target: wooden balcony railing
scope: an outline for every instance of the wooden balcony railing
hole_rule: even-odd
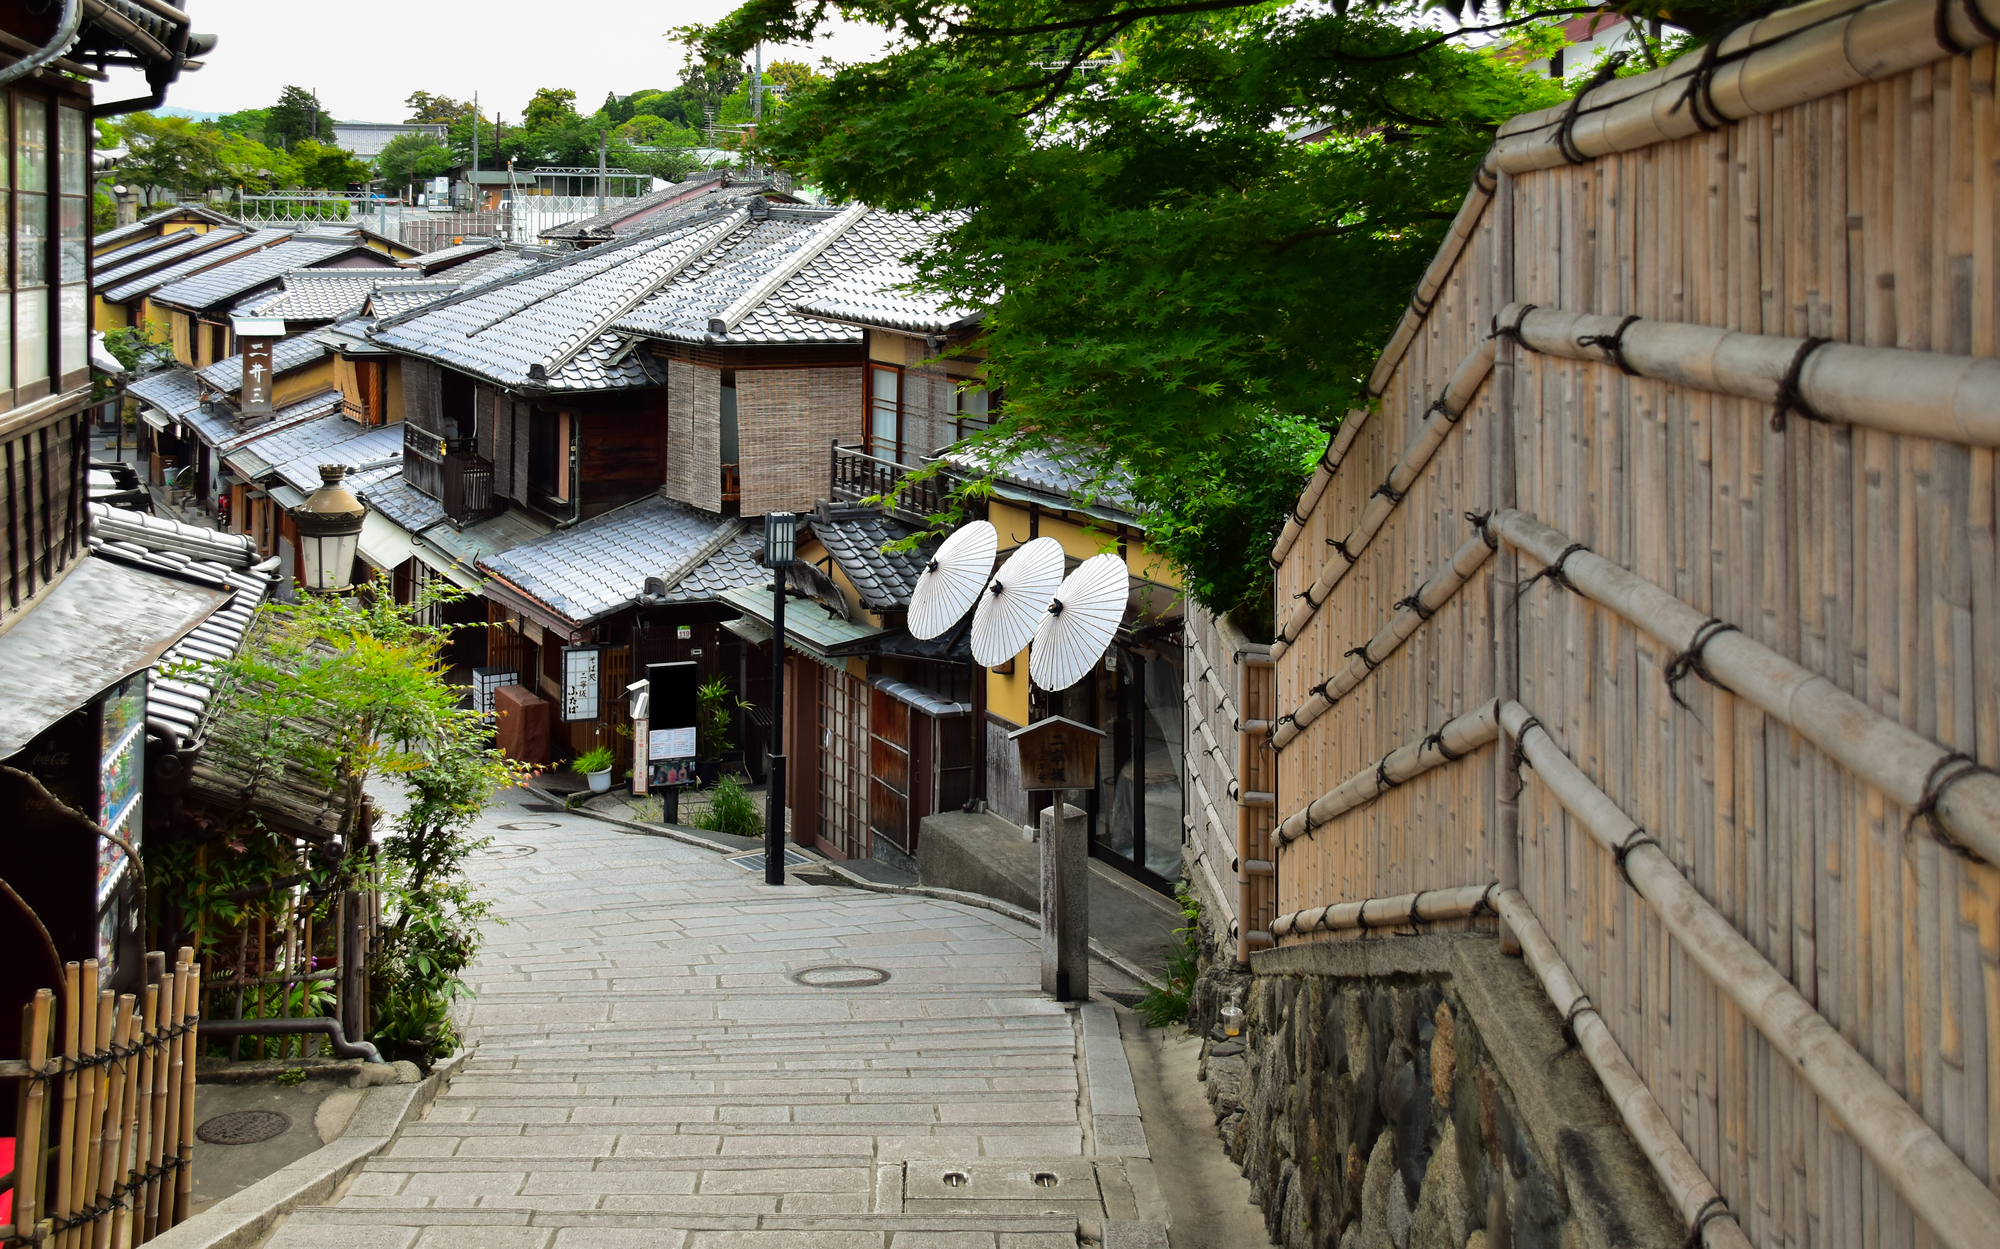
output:
[[[740,466],[736,463],[723,463],[721,467],[721,502],[740,504],[742,495]]]
[[[870,455],[857,448],[843,447],[836,442],[831,447],[830,499],[857,503],[877,496],[885,499],[884,505],[890,514],[921,525],[944,509],[951,482],[942,475],[925,480],[906,482],[904,477],[912,470],[906,466]]]

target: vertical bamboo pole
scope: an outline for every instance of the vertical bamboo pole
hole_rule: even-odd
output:
[[[93,1206],[101,1166],[110,1068],[101,1062],[89,1068],[84,1082],[88,1093],[80,1127],[82,1163],[74,1205],[79,1212]],[[92,1058],[101,1060],[109,1049],[115,1020],[116,995],[106,988],[97,993],[89,1053]],[[72,1239],[83,1249],[94,1242],[98,1228],[86,1225],[76,1229]]]
[[[1490,585],[1493,602],[1494,687],[1497,696],[1508,702],[1520,697],[1518,559],[1512,546],[1504,543],[1497,552]],[[1515,344],[1509,339],[1498,343],[1492,383],[1495,413],[1492,436],[1490,506],[1495,510],[1516,506],[1515,421]],[[1494,804],[1490,825],[1500,889],[1519,891],[1521,884],[1520,807],[1521,779],[1510,765],[1510,752],[1503,747],[1494,751]],[[1501,172],[1495,194],[1495,306],[1504,308],[1515,296],[1514,181],[1511,174]],[[1519,941],[1503,921],[1500,942],[1504,952],[1519,953]]]
[[[186,963],[177,963],[167,982],[169,1005],[164,1012],[166,1038],[164,1087],[160,1090],[164,1103],[159,1145],[162,1165],[170,1168],[162,1175],[159,1187],[157,1234],[170,1230],[176,1223],[176,1188],[171,1167],[178,1155],[177,1146],[181,1116],[182,1070],[185,1054],[178,1031],[184,1017],[186,1004],[191,988]]]
[[[131,1051],[122,1062],[122,1088],[119,1119],[120,1134],[114,1183],[127,1188],[111,1217],[108,1244],[111,1249],[125,1249],[129,1227],[136,1227],[128,1216],[143,1195],[132,1187],[135,1173],[143,1168],[142,1126],[145,1120],[141,1078],[146,1062],[144,1031],[151,1008],[134,995],[127,995],[120,1004],[125,1018],[122,1042]],[[107,1249],[103,1243],[97,1249]]]
[[[33,1233],[43,1213],[39,1199],[47,1184],[42,1167],[45,1151],[45,1129],[48,1116],[47,1079],[35,1078],[25,1082],[18,1099],[17,1108],[14,1202],[15,1227],[23,1234]],[[49,1062],[51,1016],[54,1008],[54,993],[40,989],[33,1000],[23,1008],[24,1033],[22,1052],[31,1068],[39,1075]]]
[[[176,1176],[177,1195],[175,1205],[177,1221],[184,1221],[190,1214],[192,1187],[192,1164],[194,1143],[196,1079],[199,1053],[196,1026],[199,1016],[199,999],[195,988],[201,981],[201,964],[191,962],[194,952],[191,947],[181,947],[180,954],[181,963],[189,969],[187,975],[190,986],[187,999],[186,1031],[179,1041],[184,1055],[182,1077],[183,1082],[179,1131],[179,1165]]]
[[[126,1121],[129,1117],[127,1093],[132,1060],[125,1058],[103,1067],[108,1080],[99,1160],[96,1166],[95,1205],[108,1204],[127,1174],[123,1164],[127,1143]],[[107,1048],[126,1049],[131,1041],[134,995],[127,994],[117,997],[115,1018],[109,1031],[110,1043]],[[122,1204],[94,1223],[93,1249],[111,1249],[119,1244],[116,1236],[123,1208]]]
[[[148,1116],[143,1164],[147,1174],[143,1227],[136,1229],[135,1241],[141,1243],[152,1239],[158,1232],[160,1189],[158,1170],[162,1159],[162,1143],[166,1120],[166,1095],[167,1057],[163,1034],[170,1029],[174,1005],[172,977],[164,970],[164,957],[156,952],[148,955],[148,974],[152,982],[148,988],[148,1053],[143,1059],[142,1078],[145,1082],[149,1104],[143,1110]]]
[[[79,1053],[82,968],[77,962],[65,964],[63,988],[63,1045],[64,1069],[60,1126],[54,1141],[58,1153],[56,1183],[47,1213],[52,1216],[65,1217],[71,1212],[68,1202],[74,1190],[74,1157],[73,1142],[77,1119],[78,1079],[73,1065]],[[68,1249],[67,1232],[56,1235],[54,1249]]]

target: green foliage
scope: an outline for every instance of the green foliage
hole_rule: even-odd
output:
[[[341,865],[338,858],[317,845],[309,845],[302,856],[289,839],[253,821],[247,827],[224,829],[214,841],[184,840],[153,849],[145,856],[149,908],[162,923],[175,918],[195,948],[199,960],[213,967],[233,959],[237,932],[259,917],[270,918],[273,882],[296,875],[312,895],[323,895],[337,884]],[[315,918],[323,919],[327,908],[323,900],[316,905]]]
[[[445,174],[461,161],[454,150],[428,134],[404,133],[393,137],[375,158],[375,172],[391,186],[400,186]]]
[[[1168,944],[1165,983],[1156,987],[1135,1007],[1150,1027],[1165,1027],[1184,1022],[1189,1013],[1194,985],[1199,975],[1199,899],[1184,885],[1178,885],[1175,892],[1188,926],[1174,930],[1174,940]]]
[[[350,153],[329,143],[323,144],[310,139],[301,139],[291,148],[293,186],[339,191],[355,186],[365,186],[374,173],[368,164],[357,159]]]
[[[301,1068],[292,1068],[280,1073],[275,1079],[279,1085],[290,1088],[302,1085],[308,1078],[307,1073]]]
[[[301,139],[332,135],[332,119],[320,106],[314,92],[288,84],[282,89],[279,100],[264,112],[263,141],[268,144],[290,149]]]
[[[703,759],[718,759],[734,746],[728,736],[731,721],[736,711],[748,706],[736,698],[722,677],[717,676],[697,688],[697,755]]]
[[[574,773],[585,774],[603,771],[612,767],[615,762],[615,756],[610,747],[601,745],[587,750],[571,761],[570,768]]]
[[[568,88],[550,88],[545,87],[537,90],[525,109],[524,122],[529,130],[546,129],[576,115],[575,105],[576,93]]]
[[[409,110],[408,123],[424,123],[455,122],[473,112],[471,103],[458,101],[444,95],[435,95],[418,89],[406,98],[405,107]]]
[[[153,365],[165,365],[172,361],[172,347],[170,334],[157,323],[142,321],[135,325],[106,331],[104,341],[107,352],[129,371],[137,372]]]
[[[178,117],[162,117],[147,113],[135,113],[125,117],[120,127],[129,153],[121,164],[121,176],[146,190],[149,204],[154,190],[167,189],[182,198],[198,196],[213,187],[224,186],[226,175],[221,162],[225,138],[219,128]]]
[[[710,793],[709,808],[695,817],[693,827],[749,838],[762,836],[764,829],[764,820],[755,803],[734,775],[724,775]]]
[[[226,134],[252,139],[264,144],[271,109],[248,109],[224,115],[216,120],[216,125]]]
[[[1169,535],[1166,549],[1197,597],[1217,608],[1264,594],[1270,573],[1251,539],[1274,532],[1288,500],[1267,473],[1292,478],[1296,430],[1329,427],[1365,398],[1364,377],[1458,206],[1499,121],[1562,99],[1562,86],[1493,55],[1410,29],[1420,14],[1413,1],[1379,9],[1270,4],[1133,18],[1113,4],[1025,0],[975,0],[964,6],[867,0],[840,11],[906,35],[878,62],[847,66],[793,94],[757,136],[763,153],[839,199],[935,215],[939,242],[916,259],[923,287],[990,310],[978,348],[1007,406],[987,438],[1021,449],[1062,445],[1103,450]],[[698,36],[711,60],[725,64],[757,38],[794,43],[831,11],[824,5],[757,0]],[[1307,124],[1331,126],[1331,138],[1300,144],[1287,134]]]

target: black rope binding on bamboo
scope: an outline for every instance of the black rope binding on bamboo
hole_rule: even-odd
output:
[[[1978,0],[1966,0],[1964,7],[1965,15],[1976,31],[1985,39],[1994,42],[2000,42],[2000,26],[1987,19],[1979,5]]]
[[[1419,902],[1426,891],[1418,890],[1412,897],[1407,918],[1409,926],[1413,928],[1419,927],[1422,921],[1419,912]]]
[[[1518,773],[1522,766],[1533,767],[1532,762],[1527,759],[1524,747],[1524,739],[1529,729],[1540,729],[1547,735],[1547,731],[1540,719],[1530,714],[1514,735],[1514,743],[1512,753],[1512,769]]]
[[[1421,594],[1425,587],[1420,586],[1405,598],[1398,600],[1393,604],[1394,608],[1399,610],[1407,607],[1416,613],[1421,621],[1427,622],[1433,617],[1436,609],[1425,607],[1421,600]]]
[[[1734,1218],[1733,1213],[1729,1209],[1724,1198],[1719,1195],[1708,1200],[1696,1213],[1691,1221],[1689,1233],[1682,1245],[1682,1249],[1698,1249],[1702,1241],[1703,1232],[1707,1224],[1716,1219],[1725,1217]]]
[[[1366,913],[1366,907],[1373,900],[1372,897],[1363,900],[1356,916],[1356,926],[1363,931],[1369,930],[1373,927],[1369,922]]]
[[[1612,80],[1630,54],[1619,51],[1608,57],[1589,81],[1570,100],[1564,112],[1560,126],[1551,140],[1560,150],[1566,162],[1573,165],[1587,163],[1591,158],[1575,146],[1572,132],[1585,96]]]
[[[1720,122],[1710,118],[1720,118],[1720,112],[1714,102],[1712,91],[1713,78],[1720,65],[1720,48],[1724,35],[1718,35],[1703,47],[1701,56],[1686,88],[1668,112],[1678,112],[1684,106],[1689,108],[1691,117],[1702,131],[1712,133],[1720,128]]]
[[[1658,846],[1657,841],[1648,834],[1644,828],[1636,826],[1614,852],[1616,866],[1629,887],[1633,888],[1635,892],[1640,892],[1630,876],[1627,861],[1629,855],[1644,845]]]
[[[1580,994],[1573,1001],[1563,1020],[1562,1028],[1568,1047],[1580,1047],[1580,1039],[1575,1032],[1575,1019],[1584,1012],[1599,1013],[1587,994]]]
[[[1347,546],[1345,539],[1328,538],[1324,540],[1327,545],[1333,548],[1351,565],[1357,561]]]
[[[1631,366],[1624,354],[1622,339],[1630,326],[1643,318],[1635,314],[1626,316],[1610,334],[1578,336],[1575,341],[1579,347],[1595,347],[1603,350],[1622,372],[1630,376],[1643,376],[1640,372]]]
[[[1920,800],[1911,810],[1905,826],[1905,836],[1911,835],[1919,818],[1926,821],[1938,843],[1962,859],[1977,859],[1975,852],[1949,834],[1937,813],[1937,806],[1950,786],[1967,777],[1979,773],[2000,777],[1994,769],[1980,765],[1972,758],[1960,752],[1952,752],[1937,761],[1927,773]]]
[[[1399,786],[1405,782],[1391,778],[1388,771],[1388,765],[1393,751],[1379,759],[1376,769],[1377,796]]]
[[[1370,498],[1380,496],[1388,498],[1393,505],[1400,504],[1404,499],[1406,492],[1399,492],[1392,487],[1390,483],[1393,478],[1385,478],[1383,482],[1371,493]]]
[[[1463,515],[1474,527],[1491,551],[1497,551],[1500,543],[1498,536],[1491,531],[1489,524],[1492,514],[1491,510],[1483,513],[1468,511]]]
[[[1726,632],[1739,631],[1734,625],[1712,616],[1696,630],[1687,648],[1673,656],[1666,665],[1663,674],[1673,702],[1683,708],[1692,711],[1691,707],[1678,693],[1678,683],[1691,673],[1717,689],[1728,690],[1706,667],[1704,659],[1705,647],[1716,637]]]
[[[1773,412],[1770,426],[1773,432],[1784,432],[1788,413],[1795,413],[1809,420],[1824,424],[1831,424],[1830,419],[1816,411],[1804,398],[1799,388],[1803,368],[1810,356],[1820,348],[1834,341],[1828,338],[1809,337],[1804,339],[1792,358],[1779,384],[1773,403]]]
[[[1514,323],[1510,326],[1501,326],[1495,313],[1493,320],[1492,337],[1511,340],[1525,349],[1532,350],[1523,337],[1522,330],[1527,315],[1537,310],[1538,305],[1524,304]]]
[[[1517,597],[1526,593],[1536,582],[1546,579],[1575,594],[1581,594],[1577,587],[1569,580],[1564,569],[1567,560],[1576,553],[1586,552],[1590,549],[1582,543],[1571,543],[1540,571],[1524,581],[1517,592]]]
[[[1460,754],[1455,754],[1444,744],[1444,729],[1450,725],[1448,721],[1446,726],[1442,726],[1422,740],[1418,749],[1429,747],[1447,762],[1458,762],[1466,756]]]
[[[1491,882],[1482,893],[1481,897],[1474,905],[1471,912],[1471,917],[1479,917],[1485,915],[1497,915],[1497,909],[1492,902],[1492,894],[1498,886],[1498,882]]]
[[[1970,50],[1966,45],[1960,43],[1951,33],[1949,27],[1949,18],[1953,0],[1937,0],[1934,10],[1934,37],[1939,47],[1949,55],[1956,56],[1963,55]],[[1967,7],[1976,8],[1976,0]]]
[[[1364,664],[1366,671],[1372,673],[1377,667],[1379,662],[1370,656],[1368,652],[1368,642],[1344,652],[1344,657],[1359,657]]]

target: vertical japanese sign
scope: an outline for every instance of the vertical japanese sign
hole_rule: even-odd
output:
[[[567,721],[594,721],[600,718],[600,701],[602,648],[593,646],[562,648],[562,720]]]
[[[243,369],[241,396],[241,412],[245,415],[270,415],[274,410],[272,399],[272,357],[274,339],[267,337],[241,338]]]

